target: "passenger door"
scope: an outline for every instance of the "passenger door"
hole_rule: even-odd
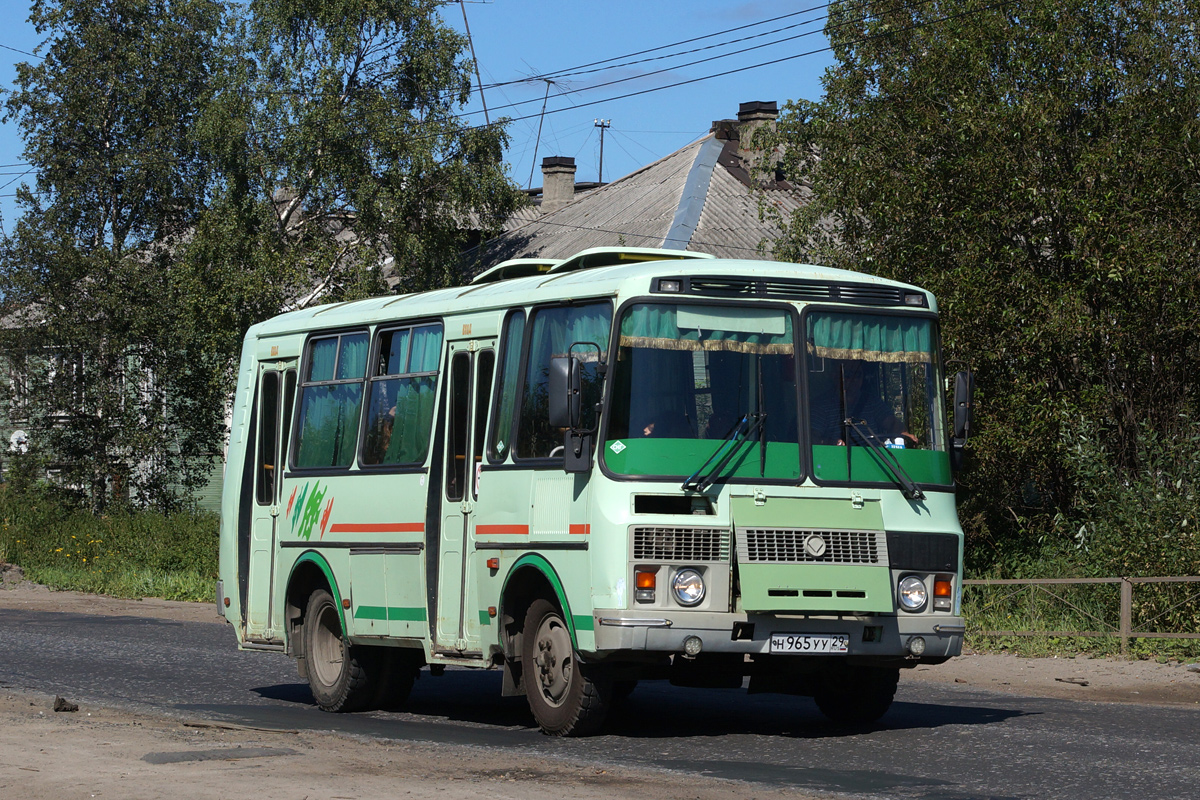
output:
[[[447,653],[479,652],[480,646],[475,593],[475,581],[470,579],[472,517],[478,498],[478,484],[495,359],[494,339],[456,342],[449,343],[448,385],[443,477],[443,510],[439,550],[438,581],[434,630],[434,650]]]
[[[275,627],[274,591],[280,496],[296,383],[296,365],[294,361],[265,363],[260,367],[257,418],[258,429],[255,438],[257,452],[254,463],[254,509],[250,545],[247,596],[247,639],[263,642],[282,641],[282,626]]]

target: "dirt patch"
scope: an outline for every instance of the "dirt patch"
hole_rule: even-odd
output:
[[[74,713],[54,713],[53,698],[38,695],[0,694],[0,796],[42,800],[69,798],[120,798],[156,800],[169,794],[197,800],[246,796],[248,791],[256,798],[350,798],[399,796],[448,800],[485,797],[501,800],[527,800],[532,796],[568,795],[579,800],[643,800],[647,798],[798,800],[815,795],[706,778],[673,783],[654,771],[617,770],[563,760],[464,747],[356,740],[317,732],[266,731],[197,721],[189,723],[85,705]]]

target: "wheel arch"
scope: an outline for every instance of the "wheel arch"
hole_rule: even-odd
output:
[[[555,602],[562,612],[570,633],[573,647],[578,647],[577,635],[566,591],[555,569],[545,557],[535,552],[520,557],[510,569],[501,592],[501,617],[506,631],[514,625],[518,630],[515,636],[505,636],[505,654],[507,658],[520,653],[520,628],[527,610],[534,600],[542,598]]]
[[[308,550],[301,554],[292,567],[288,579],[286,593],[286,624],[288,653],[299,658],[304,658],[303,637],[299,635],[309,596],[317,589],[326,589],[333,597],[338,613],[343,632],[349,633],[342,604],[341,594],[333,571],[326,558],[316,550]]]

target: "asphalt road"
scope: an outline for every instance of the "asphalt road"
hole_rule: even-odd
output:
[[[501,698],[499,672],[449,670],[439,679],[423,673],[404,712],[333,715],[319,712],[288,658],[274,653],[238,653],[229,625],[11,610],[0,616],[0,686],[60,695],[78,701],[275,728],[333,730],[362,736],[499,748],[593,763],[672,770],[674,782],[705,775],[856,797],[940,799],[947,798],[1200,798],[1200,711],[1189,708],[1025,698],[951,685],[901,682],[895,705],[874,730],[851,733],[830,727],[809,699],[719,690],[680,689],[663,682],[643,682],[611,718],[606,734],[581,741],[543,737],[534,727],[523,698]]]

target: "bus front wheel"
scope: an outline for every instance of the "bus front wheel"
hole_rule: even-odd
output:
[[[525,617],[522,640],[522,669],[528,702],[535,719],[544,733],[559,736],[583,736],[596,732],[602,725],[611,701],[612,683],[600,670],[581,664],[573,648],[570,632],[563,616],[555,606],[542,598],[532,603]]]
[[[876,721],[888,711],[893,701],[899,679],[899,669],[856,666],[846,666],[821,676],[814,692],[814,699],[821,712],[832,722],[844,725],[864,725]]]
[[[303,624],[304,648],[307,675],[311,691],[318,706],[325,711],[333,712],[358,710],[370,704],[375,695],[377,671],[371,661],[374,654],[368,648],[353,646],[344,637],[337,605],[328,591],[317,589],[309,598]]]

